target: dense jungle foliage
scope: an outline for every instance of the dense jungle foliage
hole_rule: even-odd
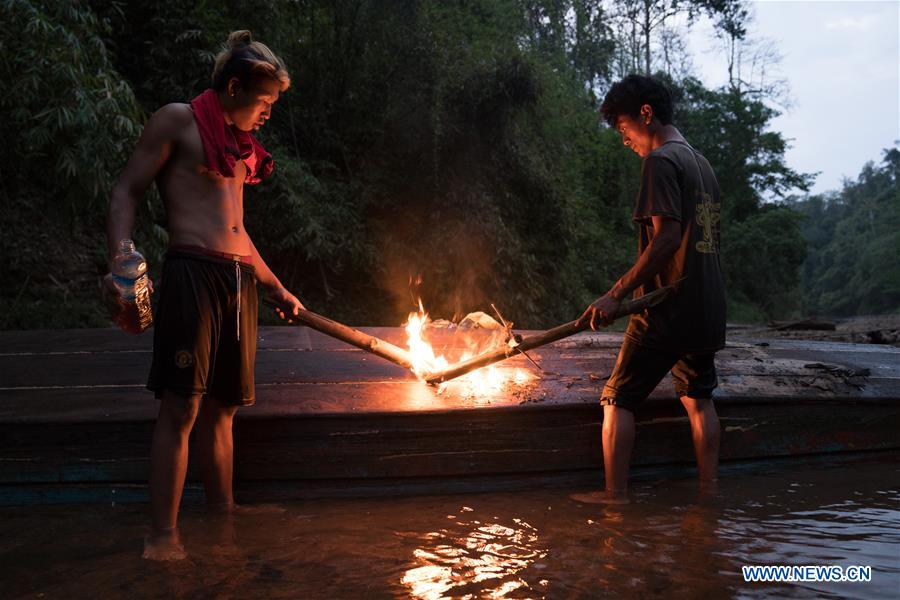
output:
[[[209,85],[213,58],[232,29],[249,29],[284,59],[294,80],[259,137],[278,161],[275,176],[245,193],[246,227],[273,270],[312,309],[352,324],[399,325],[420,295],[433,316],[451,318],[495,303],[520,326],[538,328],[569,320],[612,284],[634,259],[636,240],[630,216],[641,163],[599,119],[597,108],[608,85],[628,72],[652,72],[668,80],[679,102],[675,124],[713,164],[723,192],[723,259],[727,276],[731,320],[761,319],[802,312],[896,311],[900,305],[897,264],[897,151],[883,168],[873,166],[837,195],[790,201],[789,194],[808,189],[813,176],[795,172],[784,163],[785,139],[768,125],[777,114],[765,93],[734,78],[721,89],[709,89],[693,76],[672,20],[711,16],[728,48],[741,44],[749,18],[743,0],[488,0],[465,2],[394,0],[197,1],[1,0],[0,67],[8,93],[0,95],[1,185],[5,233],[0,239],[0,329],[101,326],[110,324],[99,299],[99,278],[106,272],[105,223],[108,195],[148,116],[162,104],[189,101]],[[165,210],[152,188],[139,209],[135,239],[157,275],[166,244]]]
[[[798,200],[791,203],[792,207],[805,217],[802,223],[803,234],[808,243],[808,257],[803,266],[802,282],[810,313],[843,316],[862,314],[896,313],[900,307],[900,150],[894,148],[885,151],[881,164],[868,163],[855,181],[847,181],[840,192]]]

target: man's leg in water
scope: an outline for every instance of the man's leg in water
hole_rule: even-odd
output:
[[[705,485],[710,485],[716,482],[719,457],[720,435],[720,423],[712,398],[700,399],[682,396],[681,400],[688,414],[692,430],[692,437],[701,483]]]
[[[633,412],[615,405],[604,405],[604,416],[602,430],[602,436],[604,459],[605,483],[605,489],[607,497],[625,499],[627,492],[627,484],[630,461],[635,435],[635,425]]]
[[[233,479],[233,435],[232,430],[233,418],[237,410],[237,406],[226,406],[210,396],[201,406],[198,420],[196,440],[201,463],[201,470],[208,506],[213,510],[219,512],[231,512],[234,508],[232,483]]]
[[[678,355],[642,346],[626,337],[619,352],[615,366],[603,390],[600,401],[604,411],[602,434],[604,459],[605,491],[571,496],[578,501],[624,504],[628,502],[627,484],[630,461],[635,435],[634,410],[647,398],[678,359]]]
[[[604,459],[605,491],[571,494],[571,498],[580,502],[593,503],[624,504],[628,503],[627,490],[627,484],[630,461],[635,435],[634,415],[630,410],[607,403],[604,407],[604,416],[602,430],[602,440]]]
[[[144,557],[159,560],[176,560],[186,557],[176,529],[178,511],[183,490],[188,461],[188,445],[189,435],[197,416],[201,402],[201,395],[181,396],[166,390],[160,402],[160,408],[153,435],[151,451],[150,495],[151,499],[152,531],[145,541]]]

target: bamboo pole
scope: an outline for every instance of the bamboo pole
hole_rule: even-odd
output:
[[[291,319],[318,331],[390,361],[407,369],[412,369],[413,363],[409,352],[382,339],[369,335],[308,310],[299,310],[299,315],[286,315]],[[280,305],[265,297],[263,303],[273,308],[284,310]]]
[[[515,347],[505,346],[483,354],[457,364],[443,371],[430,374],[426,379],[427,383],[434,385],[459,377],[479,368],[498,362],[510,357],[559,340],[586,330],[589,326],[590,319],[579,319],[559,326],[539,334],[524,338]],[[629,314],[640,312],[665,300],[675,288],[671,285],[653,291],[635,300],[624,300],[615,314],[613,320]]]

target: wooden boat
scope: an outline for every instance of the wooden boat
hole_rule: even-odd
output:
[[[236,484],[239,499],[469,491],[556,484],[600,484],[602,466],[600,390],[613,365],[622,335],[587,332],[532,352],[545,369],[538,380],[485,396],[468,395],[457,380],[440,394],[402,368],[305,328],[265,327],[260,329],[256,406],[240,410],[235,422]],[[150,361],[151,335],[130,336],[113,329],[0,332],[0,504],[146,500],[147,459],[157,403],[144,386]],[[716,401],[722,424],[722,461],[900,449],[900,347],[782,340],[733,339],[717,357],[721,381]],[[638,414],[633,466],[665,473],[693,465],[689,424],[668,380],[664,380]],[[403,345],[400,328],[364,328],[373,335]],[[536,372],[523,357],[514,357],[502,365]]]

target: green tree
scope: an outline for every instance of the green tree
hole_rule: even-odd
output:
[[[800,173],[789,167],[785,161],[786,141],[780,133],[768,128],[778,113],[760,98],[735,86],[726,86],[717,90],[706,89],[698,80],[688,79],[673,87],[678,103],[675,117],[676,123],[693,145],[703,152],[716,173],[722,194],[722,248],[731,319],[742,320],[783,316],[801,309],[799,288],[800,268],[805,256],[805,245],[796,215],[788,205],[772,203],[785,198],[793,189],[808,190],[814,175]]]
[[[75,323],[102,324],[105,320],[97,298],[98,273],[105,263],[102,218],[106,199],[126,155],[140,131],[141,114],[130,86],[115,70],[105,44],[111,22],[97,17],[83,1],[43,3],[26,0],[4,0],[0,39],[0,74],[9,92],[0,96],[0,134],[7,142],[0,147],[0,190],[7,233],[0,242],[4,259],[0,264],[0,326],[7,328],[27,327],[36,322],[49,327]],[[152,226],[144,229],[146,237],[152,237]]]
[[[2,102],[12,117],[0,124],[7,139],[25,139],[4,149],[4,201],[26,235],[4,239],[3,302],[4,327],[99,324],[106,322],[94,286],[105,267],[103,231],[106,198],[148,114],[166,102],[186,102],[207,87],[214,57],[230,29],[244,26],[283,56],[295,82],[278,104],[260,140],[276,155],[276,176],[245,193],[246,225],[266,259],[310,307],[355,324],[398,324],[420,295],[435,316],[451,317],[495,303],[521,326],[540,327],[575,317],[588,300],[605,290],[634,258],[634,232],[630,215],[641,163],[622,149],[616,133],[598,125],[598,93],[609,80],[617,51],[608,2],[511,0],[452,3],[436,1],[318,0],[197,3],[179,0],[119,4],[85,0],[44,7],[27,0],[1,0],[10,18],[3,21],[4,74],[26,97]],[[690,80],[682,86],[689,105],[682,115],[721,174],[731,174],[735,224],[748,223],[738,242],[752,238],[775,221],[761,209],[761,194],[790,188],[800,176],[783,167],[783,139],[763,133],[773,114],[751,97],[708,89]],[[135,238],[158,270],[165,242],[165,210],[152,189],[141,206]],[[52,279],[30,276],[50,260],[51,241],[68,236],[71,248]],[[23,308],[39,297],[46,307],[32,316]],[[85,311],[53,312],[61,299]],[[749,283],[745,302],[763,302]],[[734,272],[737,291],[743,285],[740,272]],[[715,3],[693,2],[705,11]],[[738,142],[751,133],[749,146]]]
[[[886,149],[880,166],[869,162],[862,170],[856,181],[847,181],[840,192],[826,196],[815,196],[794,202],[794,207],[805,216],[803,231],[810,248],[809,256],[804,266],[803,279],[809,309],[818,314],[845,316],[860,314],[874,314],[900,311],[900,264],[897,259],[900,242],[900,150],[896,148]]]

